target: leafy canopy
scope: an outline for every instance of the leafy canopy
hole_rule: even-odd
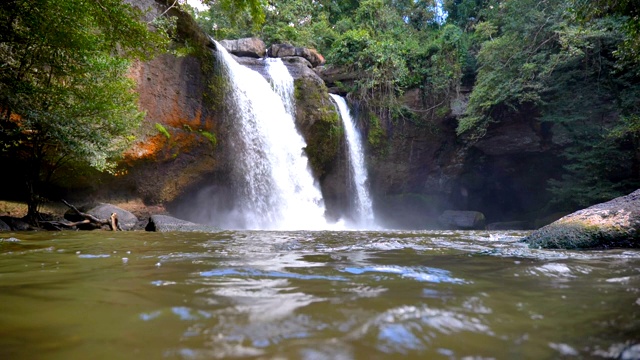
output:
[[[2,153],[7,158],[19,160],[26,171],[31,215],[35,213],[41,183],[49,181],[57,169],[66,164],[87,164],[101,171],[110,168],[112,161],[124,148],[127,138],[138,125],[144,115],[137,108],[133,81],[126,76],[132,59],[148,59],[168,46],[168,35],[162,31],[151,31],[150,26],[142,20],[142,11],[119,0],[7,0],[0,5],[0,109],[2,113],[0,120],[0,138],[3,144]]]

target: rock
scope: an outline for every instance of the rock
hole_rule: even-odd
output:
[[[98,204],[84,206],[77,208],[82,212],[92,215],[101,220],[108,219],[114,211],[118,216],[120,227],[124,230],[133,230],[138,222],[138,218],[130,212],[113,205],[104,203],[100,203]],[[84,219],[78,216],[73,210],[69,210],[65,213],[64,218],[70,221],[79,221]]]
[[[0,231],[11,231],[11,228],[7,223],[0,219]]]
[[[480,229],[484,228],[485,222],[485,216],[481,212],[473,211],[464,211],[446,210],[439,216],[438,220],[441,225],[447,228],[464,229]]]
[[[307,48],[297,47],[287,44],[272,44],[268,52],[269,56],[278,58],[291,57],[295,56],[304,58],[310,63],[312,67],[322,66],[325,62],[324,57],[314,49]]]
[[[474,147],[478,148],[485,154],[494,156],[498,156],[512,154],[535,153],[543,151],[543,140],[531,122],[523,121],[513,121],[511,122],[506,122],[500,126],[496,126],[488,135],[474,144]]]
[[[0,219],[3,222],[11,229],[9,230],[18,231],[26,231],[33,230],[33,228],[26,222],[18,218],[7,216],[2,216]]]
[[[211,226],[198,224],[179,219],[165,215],[152,215],[149,220],[149,222],[145,228],[146,231],[165,232],[213,232],[220,231],[220,229]]]
[[[527,230],[531,229],[530,223],[526,221],[511,221],[509,222],[497,222],[491,223],[486,226],[486,230]]]
[[[340,67],[329,67],[321,66],[314,69],[319,76],[325,82],[327,86],[332,87],[340,83],[352,83],[356,80],[363,77],[363,74],[354,71],[346,68]]]
[[[555,248],[564,249],[624,247],[633,248],[640,247],[640,189],[631,194],[613,199],[613,200],[595,205],[568,215],[546,226],[535,231],[522,239],[533,248]]]
[[[230,53],[237,56],[248,57],[261,58],[265,56],[266,52],[266,47],[264,43],[261,39],[255,38],[241,38],[243,39],[231,40],[221,40],[220,44]]]

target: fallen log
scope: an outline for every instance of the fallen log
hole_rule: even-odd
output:
[[[65,229],[69,229],[77,227],[78,225],[87,224],[91,222],[86,219],[81,221],[76,222],[62,221],[38,221],[39,225],[48,230],[55,230],[59,231]]]
[[[80,211],[74,206],[69,203],[63,199],[60,200],[71,209],[79,216],[86,219],[72,224],[80,225],[81,224],[92,224],[98,227],[109,226],[112,231],[122,231],[119,222],[118,217],[116,213],[112,213],[108,219],[100,219],[90,214],[84,213]]]

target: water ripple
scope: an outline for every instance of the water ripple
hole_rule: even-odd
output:
[[[348,267],[344,268],[340,271],[356,275],[372,272],[377,273],[397,274],[404,278],[410,278],[421,282],[442,283],[449,283],[464,284],[469,282],[462,279],[451,277],[450,272],[442,269],[427,267],[413,267],[391,266],[366,266],[362,267]]]

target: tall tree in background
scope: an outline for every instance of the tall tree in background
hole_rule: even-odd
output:
[[[36,221],[42,188],[62,165],[71,163],[86,164],[99,170],[109,169],[113,159],[124,150],[127,138],[141,121],[143,114],[138,110],[133,81],[126,76],[132,59],[147,59],[166,47],[169,39],[163,31],[151,31],[149,25],[142,21],[142,11],[118,0],[5,0],[0,6],[0,138],[2,155],[14,159],[26,174],[29,220]]]

